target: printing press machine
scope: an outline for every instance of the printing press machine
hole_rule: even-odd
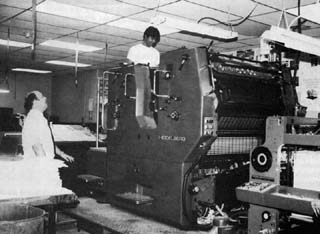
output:
[[[258,62],[226,55],[208,52],[207,48],[195,48],[193,49],[180,49],[162,54],[159,69],[154,70],[143,64],[118,68],[104,73],[104,77],[108,82],[107,126],[108,132],[107,149],[107,170],[106,185],[107,198],[110,203],[143,215],[157,219],[186,229],[202,227],[199,218],[203,217],[209,208],[215,209],[216,205],[221,207],[223,203],[226,212],[240,205],[235,196],[235,188],[249,180],[249,155],[251,150],[265,142],[265,121],[268,116],[285,116],[304,115],[303,108],[298,104],[295,89],[297,82],[292,78],[289,70],[276,64]]]

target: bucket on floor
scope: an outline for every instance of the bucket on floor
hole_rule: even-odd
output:
[[[44,219],[45,211],[39,208],[34,207],[26,205],[2,204],[0,204],[0,234],[44,234]]]

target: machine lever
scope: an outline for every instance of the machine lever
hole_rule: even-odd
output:
[[[178,70],[181,71],[186,61],[188,61],[190,58],[191,57],[187,54],[183,54],[182,56],[182,60]]]
[[[167,95],[163,95],[156,93],[157,88],[156,84],[158,83],[156,81],[157,77],[157,73],[164,73],[164,75],[165,73],[164,80],[168,80],[172,78],[173,76],[170,71],[164,70],[154,70],[153,79],[153,86],[151,91],[156,97],[163,98],[171,98]]]

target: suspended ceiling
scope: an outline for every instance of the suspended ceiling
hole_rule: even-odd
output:
[[[78,62],[92,65],[86,68],[79,68],[78,71],[99,68],[105,70],[118,66],[125,58],[129,47],[141,41],[143,32],[117,27],[117,23],[126,18],[148,23],[152,17],[158,14],[164,14],[184,20],[196,22],[203,17],[211,17],[216,20],[208,19],[200,23],[216,26],[220,28],[237,32],[239,36],[237,40],[232,42],[225,42],[217,40],[213,40],[213,49],[218,52],[241,50],[258,47],[260,35],[272,25],[278,25],[283,8],[288,9],[297,7],[298,0],[177,0],[54,0],[57,2],[89,9],[114,15],[110,20],[104,23],[97,23],[71,18],[69,12],[65,12],[62,16],[40,12],[36,12],[36,45],[33,58],[31,47],[23,48],[11,47],[0,45],[1,70],[7,63],[10,68],[18,67],[49,70],[58,75],[74,73],[75,68],[58,65],[48,64],[44,61],[53,60],[59,60],[75,62],[76,51],[39,45],[43,42],[52,39],[89,45],[103,48],[93,52],[79,52]],[[32,10],[32,0],[0,0],[0,39],[7,40],[9,34],[10,40],[29,43],[33,43],[34,24]],[[188,35],[177,32],[162,36],[157,48],[162,53],[183,47],[190,48],[209,45],[212,39]],[[320,38],[320,25],[312,22],[304,22],[302,34]],[[238,26],[230,27],[218,22],[232,23],[239,22],[253,10],[251,16]],[[314,4],[316,0],[301,0],[301,6]],[[296,17],[286,14],[289,23]],[[52,2],[53,0],[37,0],[37,3]],[[112,26],[108,25],[112,22]]]

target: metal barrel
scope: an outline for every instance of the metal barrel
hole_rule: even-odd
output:
[[[39,208],[34,207],[26,205],[6,204],[0,204],[0,234],[44,234],[44,219],[45,211]]]

